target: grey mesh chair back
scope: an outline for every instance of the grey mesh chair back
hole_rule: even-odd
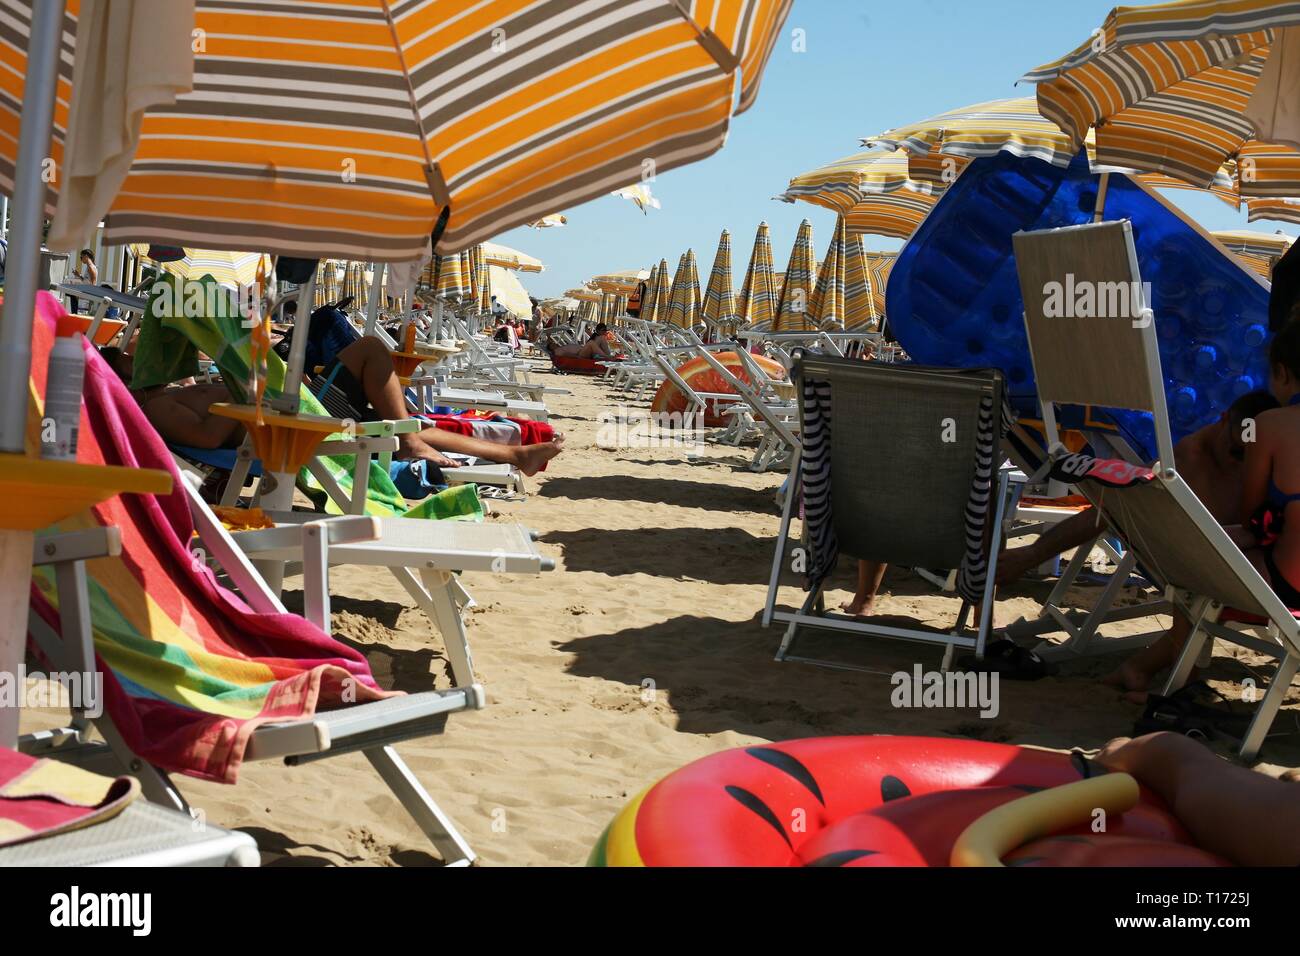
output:
[[[1120,220],[1015,234],[1013,242],[1025,311],[1026,330],[1049,440],[1056,441],[1053,402],[1137,410],[1153,413],[1159,459],[1165,467],[1173,467],[1172,445],[1153,316],[1138,265],[1130,222]]]
[[[914,567],[951,569],[958,566],[964,554],[966,508],[975,474],[981,399],[987,398],[1000,416],[1003,376],[996,370],[956,370],[873,363],[805,353],[794,365],[801,405],[805,377],[830,384],[832,409],[831,473],[834,526],[842,552],[856,557]]]

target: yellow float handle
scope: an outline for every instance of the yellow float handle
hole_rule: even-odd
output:
[[[1139,787],[1134,778],[1126,773],[1110,773],[1031,794],[1003,805],[978,818],[965,829],[953,845],[949,862],[952,867],[1001,867],[1004,855],[1032,840],[1088,821],[1097,809],[1103,809],[1107,815],[1121,814],[1135,806],[1139,798]]]

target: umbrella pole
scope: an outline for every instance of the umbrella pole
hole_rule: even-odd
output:
[[[1094,222],[1100,222],[1104,220],[1105,205],[1108,191],[1110,174],[1109,172],[1101,174],[1094,213]]]
[[[0,321],[0,453],[24,455],[32,351],[31,345],[46,190],[41,173],[49,152],[65,3],[60,0],[34,4],[16,163],[10,252],[6,272],[6,294]],[[0,680],[7,680],[19,696],[24,690],[19,674],[25,653],[34,532],[0,527]],[[18,739],[19,701],[14,699],[12,707],[0,704],[0,746],[15,747]]]
[[[369,291],[365,328],[365,334],[369,336],[375,335],[378,323],[381,299],[381,292],[386,263],[380,262],[371,262],[372,281]]]
[[[300,286],[297,294],[298,307],[285,377],[285,386],[282,396],[271,403],[274,408],[289,414],[297,414],[299,407],[299,393],[302,382],[312,307],[316,283],[315,272]]]

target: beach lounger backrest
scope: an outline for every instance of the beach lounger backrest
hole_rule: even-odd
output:
[[[991,401],[995,424],[1002,411],[1002,375],[993,369],[955,370],[877,363],[804,353],[794,365],[802,409],[807,381],[829,384],[831,407],[831,494],[835,529],[841,551],[856,557],[925,568],[959,567],[965,551],[967,505],[976,475],[981,401]]]
[[[1153,413],[1159,459],[1167,468],[1173,465],[1172,445],[1151,304],[1140,275],[1130,221],[1120,220],[1015,234],[1013,241],[1025,312],[1026,329],[1039,393],[1051,441],[1056,442],[1053,402],[1137,410]]]
[[[1281,630],[1293,652],[1300,651],[1293,616],[1180,476],[1172,474],[1126,488],[1103,487],[1088,481],[1081,482],[1078,489],[1096,505],[1106,519],[1134,551],[1143,570],[1161,583],[1282,624]]]

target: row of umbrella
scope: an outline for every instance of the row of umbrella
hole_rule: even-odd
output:
[[[884,287],[896,254],[866,251],[860,236],[851,234],[844,216],[840,218],[821,264],[815,258],[812,224],[806,219],[800,225],[785,273],[775,272],[769,226],[760,222],[746,273],[739,294],[733,287],[731,236],[723,230],[703,294],[694,250],[682,253],[675,271],[670,273],[666,259],[651,270],[641,305],[641,318],[690,328],[702,323],[712,330],[728,332],[741,328],[774,333],[817,331],[856,331],[877,329],[883,313]]]

